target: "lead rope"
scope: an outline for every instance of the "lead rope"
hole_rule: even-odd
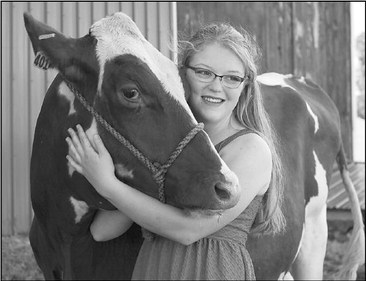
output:
[[[60,73],[64,80],[67,85],[87,111],[89,111],[104,128],[109,132],[122,144],[138,159],[152,172],[153,177],[155,181],[158,185],[158,197],[160,202],[165,203],[165,177],[167,172],[169,168],[176,159],[180,154],[188,143],[194,138],[196,134],[204,128],[204,123],[198,123],[185,137],[178,145],[177,147],[170,156],[165,164],[161,164],[157,162],[152,162],[146,157],[130,142],[112,127],[94,108],[90,105],[82,94],[67,81],[65,77]],[[150,241],[154,239],[155,235],[146,229],[142,228],[142,233],[144,238]]]

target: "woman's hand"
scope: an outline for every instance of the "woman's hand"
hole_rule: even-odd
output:
[[[115,177],[114,170],[115,168],[111,157],[98,134],[94,136],[94,149],[84,131],[80,125],[77,125],[77,134],[72,128],[68,129],[70,136],[66,138],[69,148],[69,153],[66,157],[73,168],[78,172],[84,175],[87,179],[101,195],[107,191],[110,185],[109,184]]]

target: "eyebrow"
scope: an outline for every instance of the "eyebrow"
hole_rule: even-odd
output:
[[[230,70],[226,72],[224,72],[226,73],[222,75],[234,74],[233,75],[243,76],[245,75],[241,72],[236,70]],[[194,67],[201,68],[207,68],[207,69],[212,71],[215,72],[211,66],[205,64],[200,63]]]

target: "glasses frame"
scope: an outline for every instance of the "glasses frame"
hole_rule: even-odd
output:
[[[199,70],[203,70],[212,73],[214,76],[215,77],[211,80],[213,81],[204,81],[200,80],[201,82],[208,83],[212,83],[218,76],[220,79],[220,81],[224,87],[231,89],[236,89],[245,81],[247,77],[242,77],[235,75],[227,75],[229,74],[223,75],[219,75],[212,71],[208,69],[200,67],[195,67],[188,65],[187,65],[184,67],[191,69],[197,74],[196,71]],[[241,80],[237,87],[228,87],[227,85],[223,84],[223,80],[221,79],[226,76],[234,76],[240,79]]]

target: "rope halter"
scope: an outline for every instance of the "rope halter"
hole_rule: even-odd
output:
[[[150,160],[129,141],[124,137],[109,124],[88,102],[82,94],[60,73],[67,85],[87,111],[91,113],[99,123],[119,141],[123,145],[139,160],[149,169],[152,174],[153,178],[158,186],[158,194],[160,202],[165,203],[165,182],[166,174],[169,168],[177,158],[183,150],[188,143],[192,140],[199,131],[203,130],[203,123],[198,123],[183,139],[169,157],[165,164],[161,164],[157,162],[153,162]]]

